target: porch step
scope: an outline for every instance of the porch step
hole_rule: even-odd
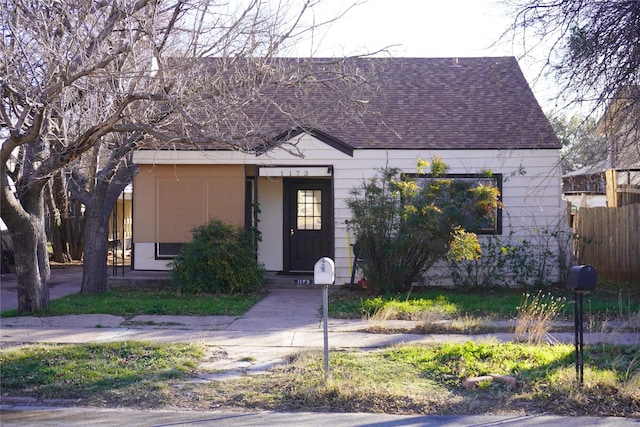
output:
[[[303,288],[316,287],[320,286],[313,283],[313,274],[284,274],[273,272],[267,272],[266,277],[266,288]]]

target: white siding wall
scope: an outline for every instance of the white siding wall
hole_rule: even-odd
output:
[[[360,150],[354,152],[354,157],[350,157],[310,137],[303,137],[298,145],[304,154],[304,160],[287,154],[280,156],[274,150],[263,164],[292,165],[333,165],[334,169],[336,283],[348,282],[351,270],[348,242],[354,243],[352,236],[347,237],[346,221],[351,215],[346,203],[352,189],[366,179],[375,176],[377,169],[387,166],[396,167],[406,172],[415,172],[417,158],[428,160],[439,155],[450,168],[450,173],[474,173],[487,169],[503,174],[503,235],[507,236],[512,232],[522,238],[535,240],[534,229],[539,228],[555,229],[564,212],[561,208],[561,192],[559,171],[557,167],[559,160],[558,150],[514,150],[510,151],[484,150],[449,151],[439,150]]]
[[[135,160],[139,163],[184,163],[189,164],[206,163],[215,164],[236,163],[257,164],[261,166],[289,165],[294,166],[333,166],[334,174],[333,179],[335,203],[335,250],[336,284],[349,282],[351,269],[348,242],[354,243],[347,235],[346,221],[351,217],[346,203],[351,190],[365,179],[375,176],[377,168],[396,167],[406,172],[415,172],[417,158],[428,160],[437,155],[450,167],[450,173],[475,173],[485,169],[503,174],[503,236],[508,236],[512,232],[519,237],[536,241],[534,229],[541,228],[555,229],[565,214],[561,205],[561,183],[559,169],[559,151],[554,149],[538,150],[357,150],[351,157],[310,136],[301,136],[295,143],[304,157],[295,156],[284,150],[273,150],[259,158],[231,152],[135,152]],[[280,270],[282,266],[282,199],[281,180],[259,179],[258,194],[262,212],[259,225],[263,239],[259,247],[259,259],[271,270]]]

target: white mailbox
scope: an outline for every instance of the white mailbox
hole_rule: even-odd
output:
[[[314,266],[314,284],[326,285],[333,284],[335,280],[335,268],[334,261],[327,257],[323,257],[316,262]]]

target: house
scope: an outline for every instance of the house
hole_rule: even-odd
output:
[[[616,207],[640,202],[640,163],[627,163],[630,167],[618,168],[608,168],[605,162],[600,162],[594,165],[587,166],[565,174],[562,177],[563,199],[570,203],[572,212],[580,208],[601,207]]]
[[[191,239],[191,229],[214,217],[239,226],[256,224],[262,238],[258,247],[258,258],[268,271],[284,274],[311,272],[316,259],[327,255],[335,260],[336,283],[349,283],[353,258],[351,246],[354,242],[346,224],[351,215],[346,203],[353,188],[385,166],[397,167],[406,172],[415,172],[418,157],[428,160],[438,155],[449,165],[451,176],[465,178],[489,168],[501,189],[503,206],[493,233],[530,240],[539,228],[554,228],[562,218],[559,150],[560,144],[513,57],[477,58],[365,58],[353,59],[376,69],[376,95],[366,100],[369,114],[350,121],[329,117],[311,127],[295,126],[282,133],[282,124],[274,125],[273,138],[285,142],[287,147],[273,146],[244,152],[218,147],[197,150],[184,148],[138,150],[133,159],[141,167],[133,186],[133,251],[132,268],[138,270],[164,270],[181,245]],[[327,116],[336,113],[327,107]]]
[[[570,203],[572,210],[578,209],[584,207],[599,207],[606,206],[606,180],[605,176],[606,168],[606,162],[600,162],[594,165],[589,165],[567,173],[562,176],[563,199]]]

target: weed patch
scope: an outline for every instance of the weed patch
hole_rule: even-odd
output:
[[[482,291],[432,288],[417,289],[410,293],[385,296],[371,296],[361,292],[335,291],[330,295],[329,312],[331,317],[340,318],[360,318],[386,320],[433,320],[470,318],[471,317],[490,319],[515,319],[518,314],[522,312],[524,295],[521,289],[487,289]],[[585,296],[584,304],[585,314],[592,322],[602,324],[614,319],[629,320],[629,325],[633,328],[633,321],[640,312],[640,300],[637,295],[621,297],[619,293],[602,290]],[[547,291],[544,298],[538,298],[540,304],[554,302],[557,317],[564,320],[573,318],[573,307],[572,294],[567,291]],[[534,299],[529,296],[529,304]]]
[[[565,303],[565,298],[557,298],[549,294],[539,292],[535,295],[525,294],[523,302],[517,307],[518,313],[516,317],[515,332],[516,340],[539,344],[547,334],[551,328],[552,324],[564,307]]]
[[[532,413],[542,412],[569,415],[637,416],[640,412],[640,393],[637,388],[640,372],[634,358],[640,347],[605,346],[595,349],[585,368],[585,386],[579,388],[575,381],[573,347],[568,345],[533,345],[521,343],[502,344],[496,343],[464,343],[433,346],[406,346],[368,352],[347,352],[335,351],[330,354],[330,379],[324,382],[322,353],[306,352],[292,357],[287,365],[274,370],[268,375],[198,386],[197,393],[224,406],[269,410],[292,411],[372,412],[404,414],[498,414],[527,412]],[[516,387],[494,381],[472,390],[463,389],[462,384],[465,378],[485,374],[502,374],[517,377]],[[598,362],[603,358],[610,359],[617,354],[622,363]]]

